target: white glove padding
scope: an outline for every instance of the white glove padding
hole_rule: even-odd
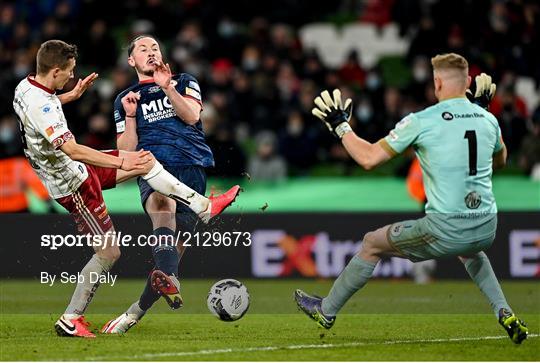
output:
[[[477,98],[481,97],[483,94],[487,94],[491,100],[493,98],[496,92],[496,84],[492,82],[492,77],[485,73],[481,73],[481,74],[475,77],[476,89],[474,97]]]
[[[333,99],[327,90],[321,92],[320,96],[318,96],[313,100],[316,106],[312,110],[312,114],[324,122],[328,129],[338,137],[340,138],[347,132],[352,130],[348,123],[352,114],[352,101],[349,97],[343,105],[341,98],[341,93],[339,89],[335,89],[333,92]]]

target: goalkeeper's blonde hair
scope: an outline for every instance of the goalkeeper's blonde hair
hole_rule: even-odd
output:
[[[434,71],[455,70],[459,71],[466,78],[468,75],[468,63],[466,59],[462,56],[458,54],[454,53],[438,54],[430,60],[433,67]]]

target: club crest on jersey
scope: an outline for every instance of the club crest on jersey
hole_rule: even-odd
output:
[[[42,109],[43,113],[49,113],[51,110],[51,106],[49,105],[45,105]]]
[[[392,225],[390,232],[393,237],[397,237],[400,236],[403,231],[404,227],[404,225],[402,224],[397,224],[393,226]]]
[[[469,193],[468,193],[466,197],[465,198],[465,203],[468,209],[476,209],[480,206],[481,202],[481,195],[476,192],[477,191],[473,191]]]
[[[147,92],[150,93],[155,93],[160,91],[161,87],[156,85],[157,86],[153,86],[149,88],[148,88]],[[171,83],[172,85],[172,80]]]
[[[55,139],[54,139],[52,143],[54,148],[57,148],[61,146],[66,142],[72,139],[73,139],[73,134],[69,131],[68,131],[63,134],[64,135],[59,136]]]
[[[405,128],[406,127],[411,123],[411,119],[408,117],[406,117],[404,118],[396,124],[396,129],[400,129],[400,130]]]
[[[61,136],[53,140],[52,144],[55,149],[61,146],[62,144],[63,146],[64,141]]]

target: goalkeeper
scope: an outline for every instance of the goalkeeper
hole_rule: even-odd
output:
[[[486,74],[476,77],[476,90],[474,95],[467,90],[471,82],[466,59],[459,55],[452,53],[432,57],[435,92],[437,104],[403,118],[387,136],[374,144],[359,138],[352,130],[348,122],[352,112],[352,103],[349,98],[342,104],[340,90],[334,90],[332,97],[327,90],[315,99],[313,114],[324,122],[330,131],[339,138],[352,158],[366,170],[372,169],[412,146],[420,160],[427,195],[426,214],[422,219],[402,221],[382,227],[365,235],[359,252],[351,260],[334,283],[325,299],[309,295],[297,289],[294,298],[301,310],[326,329],[333,327],[337,314],[352,295],[366,284],[381,258],[387,256],[406,258],[414,262],[452,256],[458,257],[473,280],[489,301],[495,315],[514,343],[520,344],[527,336],[528,330],[524,323],[515,316],[507,302],[485,252],[494,241],[497,225],[497,209],[492,189],[492,169],[505,166],[507,153],[496,118],[485,109],[495,92],[495,86]]]

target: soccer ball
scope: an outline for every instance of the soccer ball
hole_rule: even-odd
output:
[[[210,289],[207,300],[207,305],[211,313],[223,321],[234,321],[240,319],[248,310],[250,303],[250,296],[246,287],[239,281],[232,279],[226,279],[216,282]]]

